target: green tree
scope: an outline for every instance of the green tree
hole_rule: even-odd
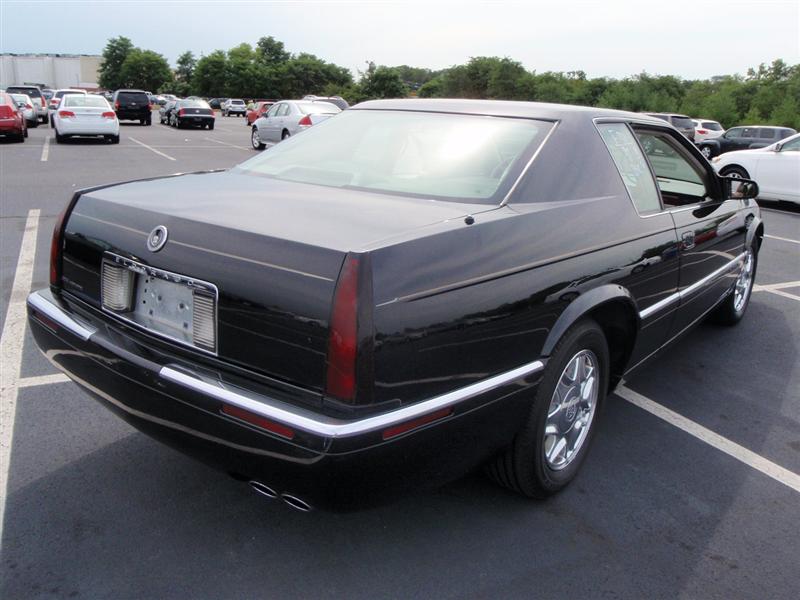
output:
[[[326,62],[311,54],[303,53],[290,59],[279,67],[281,97],[301,97],[308,94],[320,94],[325,87],[331,84],[342,86],[352,85],[353,81],[352,75],[348,69]]]
[[[139,88],[150,91],[159,90],[166,82],[171,82],[173,78],[171,69],[166,59],[161,55],[153,51],[135,48],[128,55],[122,65],[120,72],[120,79],[122,84],[127,87]]]
[[[494,63],[489,70],[489,78],[487,86],[487,97],[495,99],[504,99],[509,100],[524,99],[524,92],[520,89],[519,82],[528,74],[521,63],[506,57]]]
[[[291,57],[290,53],[285,50],[283,42],[276,40],[271,36],[259,38],[256,47],[256,51],[259,59],[263,64],[275,66],[282,64],[288,61]]]
[[[192,78],[196,67],[197,61],[191,51],[186,51],[178,57],[176,64],[175,77],[179,81],[191,83]]]
[[[99,71],[99,85],[103,88],[109,90],[115,90],[123,86],[121,75],[122,66],[129,54],[134,50],[134,46],[129,38],[122,36],[109,39],[103,51],[101,65]]]
[[[216,50],[206,56],[202,57],[198,60],[193,74],[192,87],[195,94],[208,97],[221,96],[225,93],[226,85],[227,55],[223,50]]]
[[[770,124],[780,126],[791,127],[800,131],[800,105],[798,102],[797,97],[787,94],[781,103],[774,110],[771,114],[769,120]]]
[[[408,89],[397,70],[393,68],[382,66],[375,67],[371,62],[370,67],[364,75],[359,83],[362,92],[365,97],[370,99],[393,98],[403,98],[408,96]]]

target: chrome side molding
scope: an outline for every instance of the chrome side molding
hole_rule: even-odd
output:
[[[97,330],[91,326],[80,323],[60,308],[42,296],[37,292],[32,292],[27,299],[27,304],[30,308],[46,317],[78,337],[83,341],[87,341]]]
[[[645,319],[657,312],[662,310],[668,306],[691,295],[700,289],[710,284],[720,277],[724,275],[744,259],[746,252],[741,254],[710,274],[684,289],[676,292],[639,312],[640,318]]]

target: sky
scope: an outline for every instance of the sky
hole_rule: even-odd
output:
[[[692,79],[746,72],[747,68],[779,58],[791,64],[800,63],[800,0],[674,0],[655,2],[648,0],[566,0],[541,2],[445,0],[279,1],[129,0],[0,0],[0,52],[100,54],[107,40],[120,34],[130,38],[136,46],[162,53],[173,65],[178,55],[189,49],[198,56],[246,42],[254,45],[260,37],[270,35],[283,42],[290,53],[309,52],[325,60],[350,68],[356,75],[369,61],[390,66],[403,64],[438,69],[466,62],[471,56],[507,56],[538,72],[583,70],[590,76],[624,77],[643,72]]]

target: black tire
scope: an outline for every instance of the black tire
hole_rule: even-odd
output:
[[[67,137],[60,135],[56,129],[55,134],[55,139],[57,144],[60,144],[65,143]]]
[[[51,130],[52,129],[55,129],[55,124],[53,119],[50,119],[49,121]]]
[[[208,124],[208,129],[210,130],[214,130],[215,123],[213,122],[212,122]]]
[[[262,150],[267,146],[260,140],[260,136],[258,137],[258,141],[256,141],[257,133],[257,128],[252,126],[251,135],[251,145],[254,150]]]
[[[286,131],[285,129],[282,133],[281,140],[284,140],[292,136],[291,135],[287,130]]]
[[[604,403],[609,381],[609,353],[605,336],[596,322],[590,319],[584,319],[572,326],[556,345],[535,394],[527,422],[517,434],[510,448],[488,465],[486,469],[489,476],[497,483],[529,498],[545,498],[560,491],[574,479],[591,445]],[[544,433],[553,394],[569,363],[583,350],[589,350],[598,362],[595,368],[600,378],[593,383],[597,386],[596,406],[589,421],[587,433],[574,455],[562,469],[553,469],[548,463],[545,453],[546,444]]]
[[[176,126],[178,129],[182,129],[184,128],[184,124],[180,119],[176,119]]]
[[[109,141],[113,144],[119,144],[120,140],[120,136],[118,135],[111,135],[113,136],[108,136]]]
[[[149,126],[153,125],[152,124],[152,117],[148,117],[145,121],[144,125]]]
[[[744,270],[747,266],[748,257],[746,255],[742,271],[735,284],[734,287],[728,295],[710,315],[710,320],[715,323],[722,325],[731,326],[737,324],[743,317],[749,305],[757,270],[758,258],[758,253],[757,248],[749,248],[745,251],[748,252],[752,259],[752,267],[750,271],[749,281],[742,287],[740,287],[741,278],[745,275]]]
[[[724,168],[720,171],[720,175],[730,177],[750,179],[750,176],[746,169],[737,165],[732,165]]]
[[[28,124],[28,128],[38,128],[39,124],[38,118]]]
[[[49,115],[46,114],[43,118],[42,116],[42,124],[47,125],[48,125],[49,121]]]
[[[701,146],[699,149],[701,153],[706,159],[710,161],[713,156],[714,156],[713,149],[711,146]]]
[[[23,140],[29,136],[28,128],[26,127],[23,133]]]

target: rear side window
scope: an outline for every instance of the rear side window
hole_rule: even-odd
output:
[[[759,138],[764,139],[775,139],[775,130],[764,128],[763,128],[759,130]]]
[[[647,213],[657,211],[661,208],[658,192],[651,171],[639,145],[627,125],[623,123],[600,123],[598,129],[616,165],[637,210],[641,213]]]
[[[743,131],[741,137],[748,138],[756,138],[758,135],[758,129],[756,128],[750,127],[746,127],[741,131]]]

